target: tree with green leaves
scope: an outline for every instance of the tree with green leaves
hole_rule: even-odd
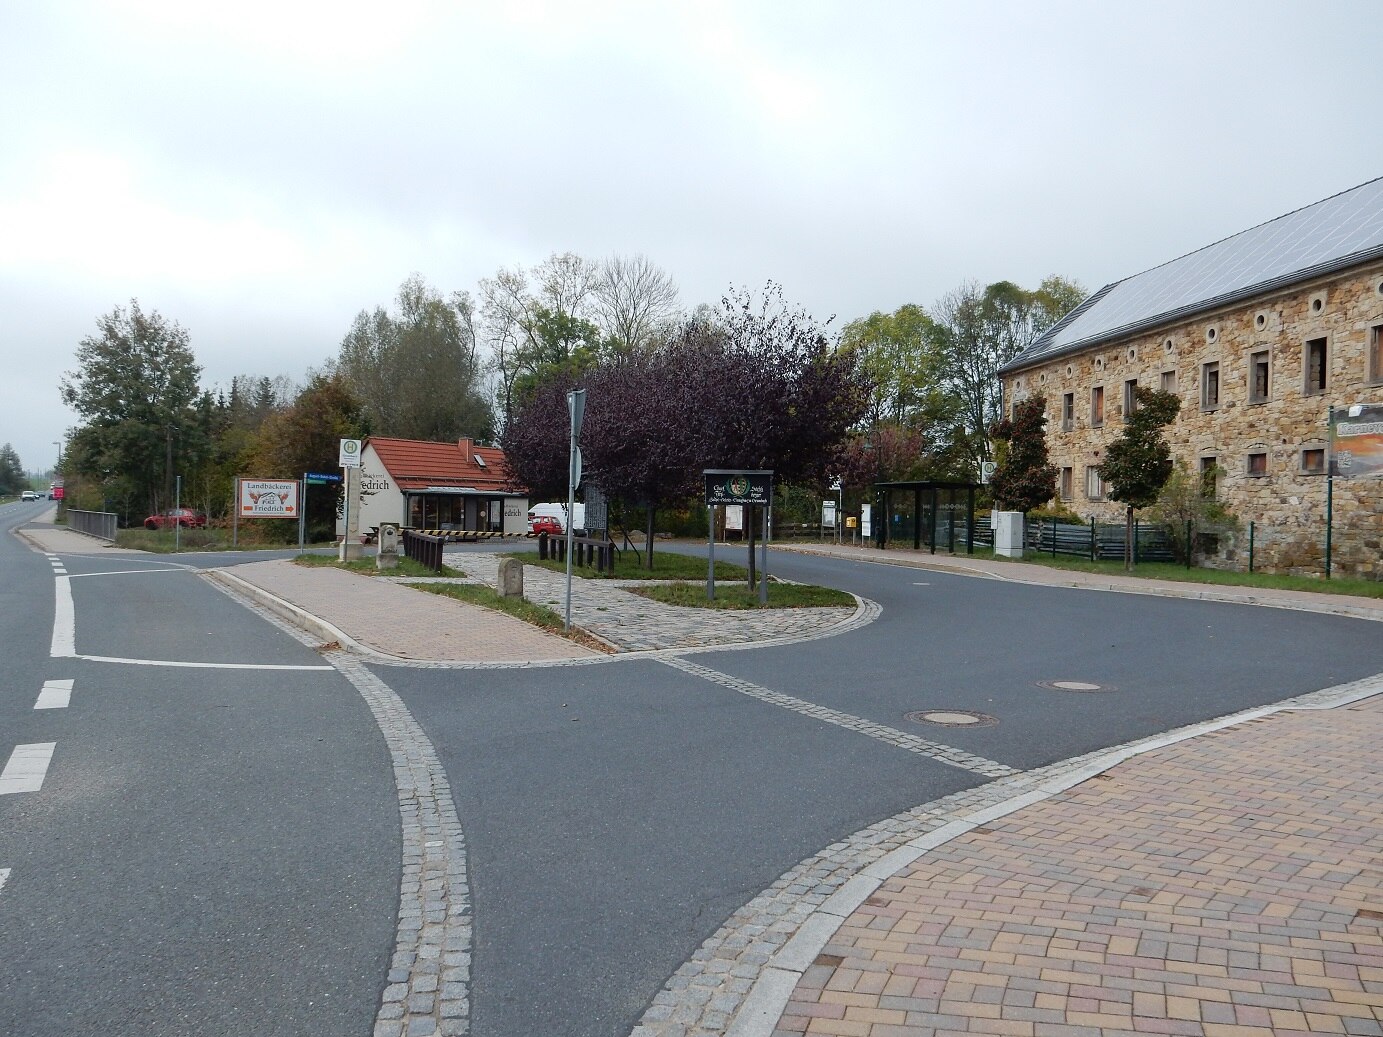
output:
[[[1012,416],[993,426],[992,435],[1008,445],[990,481],[990,489],[999,510],[1026,512],[1039,508],[1055,496],[1059,469],[1049,462],[1045,431],[1045,396],[1032,396],[1015,403]]]
[[[339,372],[313,374],[308,384],[291,404],[271,414],[259,430],[246,456],[247,465],[256,477],[266,478],[299,479],[307,472],[335,471],[337,464],[340,440],[362,438],[371,432],[363,406]],[[334,535],[339,488],[313,487],[308,493],[305,523],[309,539],[314,541],[328,539]],[[296,538],[296,528],[284,523],[268,523],[282,534]]]
[[[1163,428],[1175,420],[1180,408],[1180,398],[1173,393],[1137,385],[1134,389],[1135,405],[1132,414],[1126,416],[1126,424],[1122,434],[1107,446],[1105,462],[1098,466],[1100,477],[1106,484],[1109,498],[1126,504],[1125,568],[1131,570],[1133,562],[1134,510],[1155,504],[1173,471],[1171,451],[1162,433]]]
[[[64,473],[92,476],[104,483],[116,478],[124,484],[126,508],[143,506],[152,511],[172,504],[173,473],[197,461],[206,453],[206,434],[197,412],[200,369],[190,348],[187,330],[152,311],[146,314],[134,299],[127,310],[118,306],[97,320],[98,334],[82,339],[77,350],[78,369],[65,374],[60,385],[61,400],[84,420],[71,437]]]
[[[448,300],[416,273],[400,286],[392,313],[378,306],[373,312],[360,311],[342,344],[337,365],[351,391],[362,403],[376,434],[419,440],[448,441],[464,436],[487,440],[493,433],[493,416],[482,383],[482,372],[476,357],[468,297],[459,294]]]
[[[999,369],[1033,342],[1084,297],[1084,290],[1076,283],[1054,275],[1045,279],[1036,291],[1028,291],[1007,280],[981,287],[976,281],[968,282],[939,299],[930,312],[936,328],[938,350],[942,358],[943,385],[956,401],[959,410],[956,437],[974,472],[982,461],[992,459],[986,431],[1002,418]]]
[[[9,496],[17,494],[27,487],[27,477],[17,454],[10,443],[5,443],[0,449],[0,496]]]

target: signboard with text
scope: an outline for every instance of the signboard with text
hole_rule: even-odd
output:
[[[299,514],[299,485],[297,481],[239,479],[238,497],[238,516],[248,518],[297,518]]]
[[[733,505],[770,506],[772,501],[772,470],[756,470],[750,471],[709,469],[703,471],[706,482],[706,502],[708,506]]]
[[[1331,444],[1331,474],[1337,477],[1383,477],[1383,404],[1357,404],[1333,409],[1331,416],[1330,436]]]
[[[362,441],[358,439],[340,439],[339,466],[343,468],[359,468],[361,464],[361,453]]]

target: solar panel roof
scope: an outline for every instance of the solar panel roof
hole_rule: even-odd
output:
[[[1105,287],[1074,310],[1001,369],[1007,371],[1026,367],[1047,358],[1116,338],[1383,256],[1383,177],[1239,233],[1184,256]]]

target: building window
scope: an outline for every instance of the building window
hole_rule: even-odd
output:
[[[1304,390],[1306,394],[1321,394],[1327,389],[1328,369],[1328,343],[1325,337],[1306,340],[1304,350],[1305,372]]]
[[[1301,450],[1301,473],[1311,475],[1321,475],[1326,473],[1326,452],[1324,447],[1308,447]]]
[[[1161,390],[1175,394],[1177,391],[1177,374],[1175,370],[1170,370],[1161,372],[1160,381],[1160,386]]]
[[[1370,329],[1368,348],[1368,381],[1375,384],[1383,383],[1383,325],[1376,325]]]
[[[1123,421],[1128,421],[1137,408],[1137,400],[1136,393],[1138,382],[1136,378],[1125,380],[1123,388]]]
[[[1249,404],[1265,404],[1270,398],[1270,354],[1268,350],[1254,351],[1250,356],[1249,371]]]
[[[1092,501],[1100,501],[1104,499],[1104,487],[1098,466],[1086,466],[1086,497]]]
[[[1060,475],[1060,498],[1063,500],[1070,500],[1073,496],[1073,469],[1070,467],[1062,467]]]
[[[1265,477],[1268,473],[1268,456],[1266,451],[1257,451],[1247,454],[1246,474],[1251,477]]]
[[[1104,392],[1102,386],[1096,386],[1091,389],[1091,400],[1090,423],[1092,428],[1102,427],[1104,420]]]
[[[1203,410],[1209,410],[1217,408],[1220,402],[1220,367],[1219,362],[1209,362],[1202,365],[1201,390],[1201,406]]]
[[[1064,393],[1062,400],[1062,427],[1063,431],[1072,431],[1074,427],[1074,393]]]
[[[1200,457],[1200,472],[1201,496],[1207,500],[1216,500],[1218,493],[1218,479],[1220,471],[1218,465],[1218,459],[1214,456]]]

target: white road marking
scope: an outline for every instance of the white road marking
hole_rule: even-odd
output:
[[[0,795],[39,790],[42,786],[56,743],[49,742],[17,745],[0,776]]]
[[[143,666],[157,666],[241,670],[302,671],[325,671],[335,669],[330,664],[312,665],[233,663],[201,662],[126,658],[74,654],[70,657],[86,661]]]
[[[187,570],[183,568],[149,568],[147,569],[114,571],[73,574],[72,578],[82,578],[117,575],[138,574],[169,573],[181,573]]]
[[[75,656],[75,615],[69,577],[64,575],[56,578],[55,607],[55,618],[50,653],[53,658],[67,658]]]
[[[10,868],[0,869],[0,891],[2,891],[8,879],[10,872]]]
[[[68,708],[70,702],[71,691],[74,683],[72,679],[47,680],[34,707],[34,709]]]

